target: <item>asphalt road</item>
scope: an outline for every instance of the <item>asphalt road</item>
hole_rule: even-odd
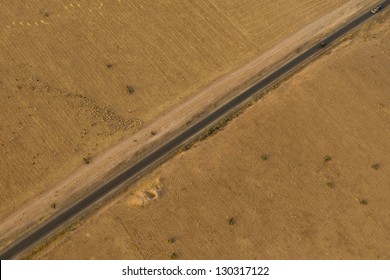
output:
[[[164,156],[178,148],[188,139],[205,129],[217,120],[223,118],[226,114],[251,97],[256,93],[264,89],[307,60],[322,50],[327,48],[330,44],[361,24],[374,15],[368,11],[347,24],[323,40],[327,45],[323,48],[319,48],[317,44],[284,65],[268,76],[264,78],[242,93],[211,113],[206,117],[193,125],[171,140],[111,180],[107,182],[63,212],[53,217],[38,228],[34,230],[12,244],[0,253],[0,258],[2,260],[14,258],[43,239],[69,221],[84,210],[127,181],[135,177],[140,172],[155,163]],[[382,3],[383,9],[390,4],[390,0],[387,0]]]

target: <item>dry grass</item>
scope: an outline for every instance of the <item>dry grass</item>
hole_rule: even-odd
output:
[[[390,218],[388,209],[390,173],[388,169],[390,165],[390,101],[388,95],[390,70],[390,24],[388,20],[381,25],[377,23],[365,28],[350,41],[345,41],[335,50],[319,59],[244,112],[221,131],[175,157],[143,179],[138,186],[95,215],[74,232],[61,238],[33,257],[55,259],[69,258],[128,259],[167,259],[172,257],[186,259],[390,259]],[[129,200],[158,179],[161,196],[142,208],[129,207]],[[381,162],[381,168],[377,170],[371,168],[373,162]],[[269,161],[263,161],[260,156],[266,150]],[[336,188],[327,187],[325,182],[332,182]],[[175,235],[174,244],[165,241]],[[331,155],[331,160],[326,160],[323,155]]]
[[[247,1],[233,0],[229,1],[221,0],[210,0],[216,7],[219,11],[229,18],[235,28],[239,30],[252,42],[261,50],[265,49],[293,33],[298,31],[299,29],[315,20],[321,15],[326,14],[347,1],[339,0],[322,1],[306,0],[300,1],[266,0],[261,1],[251,0]],[[275,24],[275,23],[289,22],[291,24]]]
[[[257,28],[257,9],[250,15],[245,16],[245,23],[238,27],[235,19],[225,14],[237,6],[226,6],[220,1],[170,1],[74,1],[64,4],[36,1],[29,3],[22,1],[8,1],[0,11],[0,35],[2,39],[0,65],[0,122],[0,143],[3,157],[0,166],[0,219],[19,205],[48,189],[65,176],[86,163],[93,161],[94,156],[173,107],[211,81],[248,60],[270,43],[280,39],[280,33],[263,33],[262,27]],[[294,17],[276,18],[266,18],[267,26],[281,28],[292,25],[296,28],[307,23]],[[332,1],[326,9],[318,9],[318,3],[311,1],[300,17],[319,16],[335,6],[336,1]],[[265,11],[273,10],[276,6],[270,2],[261,8]],[[258,28],[257,41],[250,36]]]

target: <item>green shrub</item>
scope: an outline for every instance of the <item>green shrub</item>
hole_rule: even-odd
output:
[[[230,219],[229,217],[227,221],[228,225],[235,225],[236,223],[236,221],[234,217],[230,217]]]
[[[329,155],[325,155],[324,157],[324,161],[327,162],[332,160],[332,157]]]
[[[330,181],[331,182],[327,182],[326,185],[330,188],[331,188],[335,187],[335,183]]]
[[[83,159],[86,164],[89,164],[91,161],[91,157],[87,156],[88,157],[84,157]]]
[[[380,164],[378,163],[376,163],[371,166],[373,169],[378,170],[380,168]]]
[[[170,258],[173,259],[177,259],[178,257],[178,256],[176,252],[172,252],[174,253],[170,254]]]
[[[266,154],[262,154],[260,157],[263,161],[267,161],[269,158],[270,157]]]
[[[359,200],[360,204],[365,205],[366,205],[368,204],[368,200],[364,198]]]
[[[134,87],[133,87],[129,85],[127,85],[127,92],[130,94],[134,93],[135,91]]]

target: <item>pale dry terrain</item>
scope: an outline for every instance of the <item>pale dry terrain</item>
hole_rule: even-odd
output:
[[[211,0],[215,7],[231,21],[234,27],[244,34],[246,38],[255,44],[259,50],[272,46],[276,42],[284,38],[289,34],[297,32],[301,27],[309,24],[317,19],[320,14],[324,14],[349,1],[315,1],[311,0],[291,1],[285,1],[263,0],[262,1],[250,0],[243,1],[237,0],[226,1],[224,0]],[[282,24],[269,24],[272,22],[278,22]],[[286,20],[290,24],[283,24]],[[315,4],[315,10],[312,9]]]
[[[390,79],[390,24],[388,15],[385,21],[370,23],[334,49],[321,57],[247,109],[218,133],[176,156],[144,178],[134,187],[85,221],[78,225],[32,257],[43,259],[165,259],[173,258],[190,259],[390,259],[390,213],[388,209],[390,197]]]
[[[27,4],[22,1],[7,2],[0,11],[0,74],[0,124],[0,143],[2,151],[0,190],[0,219],[3,219],[21,205],[41,194],[124,137],[132,134],[179,104],[215,79],[246,62],[273,44],[316,18],[330,11],[345,1],[333,0],[319,6],[317,1],[306,1],[305,9],[300,9],[300,4],[291,4],[291,10],[299,12],[300,16],[284,12],[284,17],[270,17],[269,13],[279,14],[283,1],[268,2],[242,15],[240,23],[230,9],[237,9],[238,2],[203,1],[102,1],[98,2],[76,1],[63,4],[36,1]],[[275,31],[262,33],[263,27],[253,34],[260,18]],[[53,200],[47,200],[47,207],[51,212],[56,207]],[[134,93],[128,93],[127,86],[134,88]]]
[[[191,12],[184,2],[165,4],[156,1],[103,4],[83,2],[71,5],[45,4],[29,6],[13,1],[6,5],[7,10],[2,10],[1,51],[1,138],[2,152],[0,190],[1,194],[0,213],[4,215],[6,211],[48,188],[57,180],[84,163],[83,158],[92,157],[124,135],[130,133],[177,102],[181,96],[188,94],[192,87],[198,87],[232,66],[238,54],[244,53],[249,56],[251,47],[239,33],[222,28],[226,22],[217,15],[211,18],[210,9],[201,9],[195,5]],[[135,88],[134,94],[129,94],[126,88],[127,84]],[[181,13],[182,17],[171,18]]]

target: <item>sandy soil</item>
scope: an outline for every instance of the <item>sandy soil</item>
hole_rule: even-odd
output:
[[[61,236],[47,247],[32,257],[42,259],[167,259],[175,257],[183,259],[390,259],[390,216],[388,210],[390,195],[390,142],[390,100],[388,94],[390,61],[389,16],[387,12],[386,22],[381,14],[377,21],[366,25],[356,34],[323,56],[249,108],[215,136],[176,156],[144,178],[133,188],[73,230]]]
[[[234,94],[234,89],[246,83],[257,74],[265,74],[278,64],[282,60],[296,55],[298,49],[311,40],[320,38],[324,33],[328,32],[340,24],[360,9],[367,8],[367,1],[349,1],[344,5],[302,29],[292,36],[279,43],[269,50],[243,66],[217,80],[211,85],[206,87],[190,99],[175,108],[137,133],[127,138],[119,144],[103,153],[94,152],[91,164],[82,166],[60,183],[39,195],[14,211],[8,211],[1,221],[0,232],[4,241],[10,236],[14,238],[19,229],[33,225],[38,221],[42,221],[54,212],[59,210],[73,200],[83,194],[105,178],[110,171],[124,161],[135,159],[135,155],[139,156],[150,147],[160,142],[173,131],[180,129],[193,119]],[[133,127],[140,126],[141,121],[137,119],[128,119],[126,123],[131,123]],[[54,88],[54,90],[62,96],[70,94]],[[118,139],[122,134],[115,134],[115,138],[109,138],[108,140]],[[41,88],[49,87],[47,83],[42,83]],[[158,134],[152,136],[152,131]],[[55,203],[56,207],[49,207]],[[83,99],[87,96],[78,96]],[[30,82],[27,86],[32,87]],[[39,88],[33,85],[34,89]],[[89,154],[85,157],[89,158]]]

